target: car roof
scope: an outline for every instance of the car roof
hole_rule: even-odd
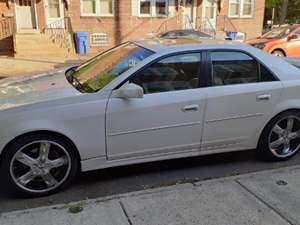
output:
[[[283,60],[268,53],[253,47],[245,43],[243,43],[225,40],[199,39],[182,38],[170,39],[153,38],[133,42],[140,46],[151,50],[156,53],[151,60],[156,57],[162,55],[171,54],[179,52],[191,51],[196,50],[225,50],[242,51],[247,53],[256,58],[261,63],[271,69],[276,76],[281,80],[300,80],[300,70],[296,67],[289,63]]]
[[[170,53],[180,51],[202,50],[205,49],[243,49],[249,47],[248,45],[243,43],[223,40],[202,39],[182,38],[151,38],[142,40],[135,41],[131,41],[135,44],[148,49],[154,52],[158,53],[162,52],[166,53],[168,52]]]
[[[184,32],[182,31],[187,32],[193,32],[197,33],[199,32],[192,29],[179,29],[177,30],[170,30],[162,33],[176,32]]]

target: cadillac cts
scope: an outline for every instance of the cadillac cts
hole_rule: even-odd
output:
[[[99,55],[78,67],[71,68],[66,72],[66,76],[54,75],[0,84],[1,97],[0,126],[1,179],[13,189],[34,196],[39,196],[54,193],[69,184],[78,172],[151,161],[194,156],[249,149],[256,149],[258,155],[267,160],[287,160],[298,152],[300,145],[300,70],[287,62],[247,45],[207,40],[199,41],[184,39],[158,39],[124,43]]]

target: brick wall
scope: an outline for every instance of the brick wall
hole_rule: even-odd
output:
[[[13,56],[14,51],[13,44],[13,38],[12,36],[7,38],[1,39],[0,40],[0,55],[4,55]]]
[[[132,16],[131,0],[115,0],[115,17],[92,17],[80,16],[80,0],[72,0],[71,3],[65,13],[66,16],[70,17],[72,25],[72,28],[75,32],[80,31],[85,31],[90,34],[95,33],[106,33],[108,37],[108,45],[103,47],[89,47],[89,52],[100,52],[119,43],[132,39],[138,39],[146,37],[150,32],[156,32],[161,25],[164,21],[168,20],[167,25],[167,29],[176,29],[180,28],[179,15],[174,14],[174,16],[170,18],[148,18],[142,17]]]
[[[0,0],[0,19],[7,16],[12,15],[14,15],[14,3],[11,2],[13,1],[8,1],[8,2],[5,0]]]
[[[14,4],[10,1],[9,0],[8,4],[6,0],[0,0],[0,20],[4,19],[5,17],[9,17],[14,16]],[[12,56],[13,54],[13,38],[11,35],[11,37],[0,39],[0,55],[7,55]],[[1,30],[1,26],[0,28]]]
[[[231,21],[238,31],[246,33],[246,37],[247,39],[251,39],[256,37],[261,36],[263,28],[264,12],[265,4],[265,0],[254,0],[254,8],[253,17],[249,18],[230,18]],[[228,16],[228,0],[224,0],[223,2],[224,4],[222,9],[217,18],[217,29],[221,30],[224,23],[223,20],[223,16]]]
[[[45,19],[45,15],[44,4],[43,0],[36,0],[36,10],[37,22],[37,26],[41,31],[45,28],[46,24]]]

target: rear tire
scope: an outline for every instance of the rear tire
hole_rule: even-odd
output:
[[[79,168],[79,160],[72,147],[67,141],[62,138],[56,136],[44,134],[35,134],[22,137],[18,139],[10,145],[3,155],[1,169],[2,175],[7,185],[8,190],[15,191],[31,196],[38,197],[52,194],[60,190],[68,185],[73,180],[77,173]]]
[[[300,148],[300,112],[296,111],[287,111],[278,115],[269,122],[264,129],[259,140],[257,151],[257,156],[261,159],[269,161],[282,161],[287,160],[294,156],[298,152]]]

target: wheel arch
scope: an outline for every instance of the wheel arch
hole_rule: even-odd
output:
[[[281,114],[284,113],[294,111],[296,111],[300,113],[300,106],[299,108],[293,107],[292,108],[286,109],[279,112],[278,112],[269,119],[263,126],[259,133],[259,136],[256,144],[256,148],[257,148],[260,142],[261,137],[265,129],[268,125],[269,123],[270,125],[271,121]]]
[[[6,144],[0,153],[0,166],[2,163],[3,156],[8,150],[10,145],[14,142],[19,139],[30,135],[41,134],[54,136],[59,138],[63,139],[71,145],[74,150],[75,153],[78,160],[79,169],[81,172],[81,165],[80,160],[81,162],[81,156],[77,147],[73,141],[70,138],[63,134],[56,131],[44,130],[35,130],[37,131],[32,131],[21,134],[15,137]]]
[[[287,54],[285,50],[281,48],[277,48],[279,47],[275,48],[271,50],[271,54],[275,51],[280,51],[285,55],[283,56],[287,56]]]

